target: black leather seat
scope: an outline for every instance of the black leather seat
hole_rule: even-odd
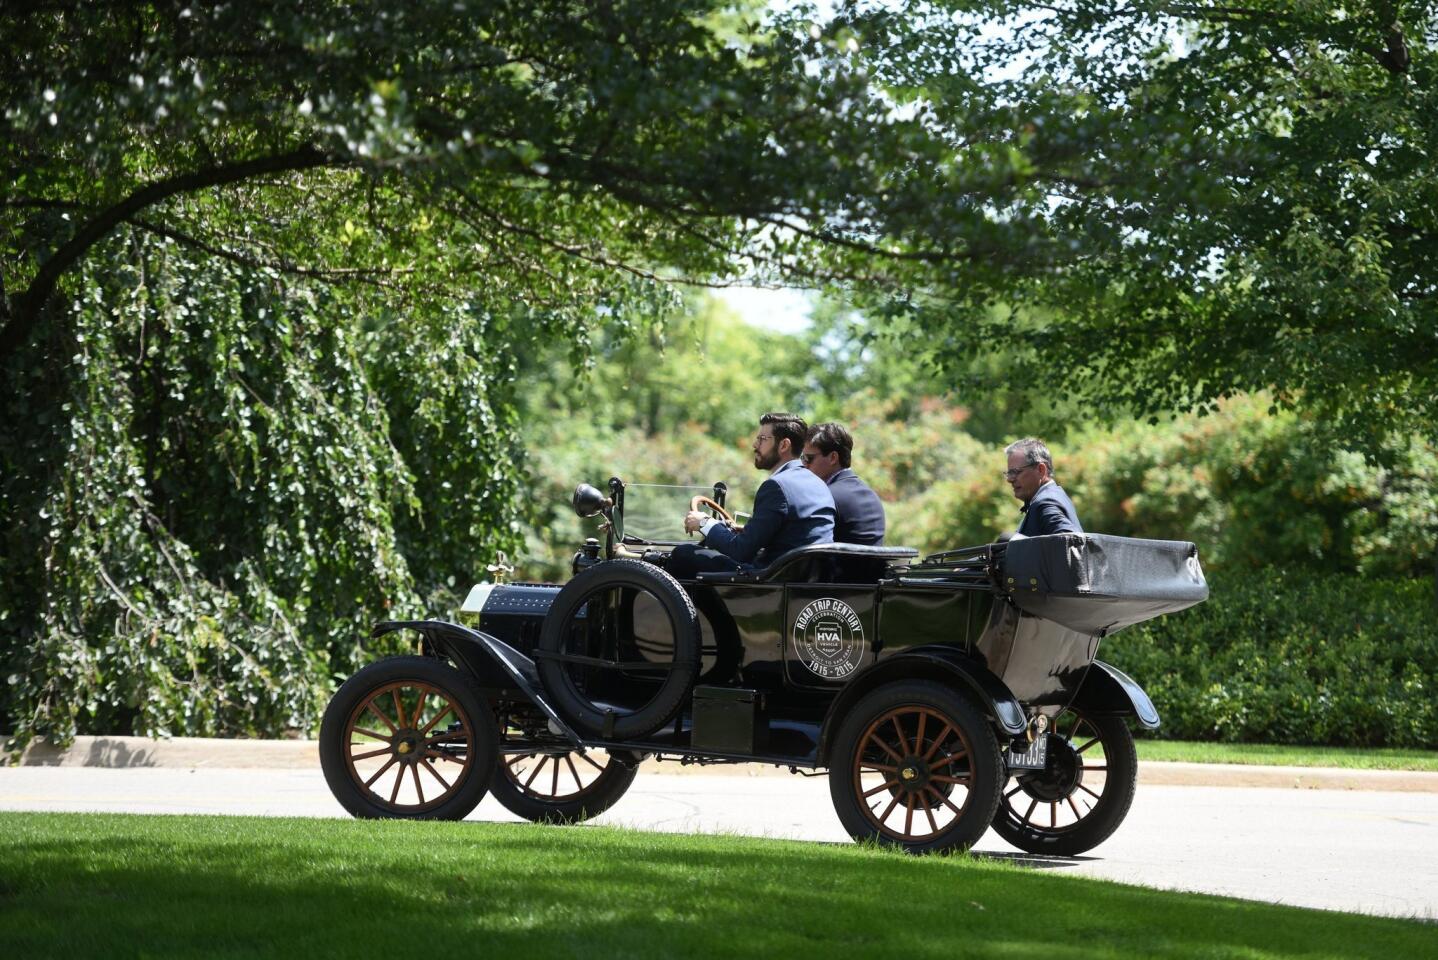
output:
[[[704,572],[697,575],[699,581],[709,583],[786,582],[877,583],[891,562],[913,559],[919,555],[917,549],[906,547],[884,547],[842,543],[805,545],[786,552],[764,567],[753,570],[729,572]]]

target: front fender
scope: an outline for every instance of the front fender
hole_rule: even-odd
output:
[[[557,729],[576,746],[580,745],[580,738],[546,701],[534,661],[502,641],[486,633],[446,621],[427,620],[423,621],[382,621],[371,630],[374,637],[402,630],[418,631],[436,652],[452,660],[486,687],[516,689],[543,712]]]
[[[1094,660],[1072,704],[1094,715],[1133,716],[1144,729],[1158,729],[1160,722],[1158,711],[1146,692],[1130,677],[1119,669],[1101,661]]]
[[[827,765],[829,748],[834,734],[848,712],[862,697],[883,684],[902,679],[935,679],[949,683],[974,696],[982,710],[1008,735],[1017,736],[1027,728],[1027,719],[1022,706],[1005,684],[980,661],[947,644],[915,647],[880,661],[859,674],[843,688],[828,709],[820,733],[817,753],[820,765]]]

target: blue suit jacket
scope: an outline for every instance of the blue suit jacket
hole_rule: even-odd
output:
[[[834,499],[836,514],[834,537],[835,542],[877,546],[883,543],[886,527],[884,508],[877,494],[869,487],[849,468],[842,468],[828,478],[829,489]]]
[[[740,533],[722,524],[712,526],[705,538],[705,546],[746,565],[756,565],[770,562],[785,551],[801,546],[832,542],[835,512],[834,501],[826,484],[796,459],[782,464],[756,491],[751,518]]]
[[[1083,529],[1077,517],[1073,502],[1056,482],[1050,481],[1041,486],[1027,505],[1021,508],[1024,515],[1017,533],[1026,536],[1036,536],[1059,533],[1082,533]]]

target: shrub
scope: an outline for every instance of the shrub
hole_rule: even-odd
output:
[[[1438,449],[1416,437],[1393,437],[1380,466],[1337,444],[1317,425],[1288,413],[1273,414],[1261,396],[1226,401],[1212,416],[1187,416],[1156,425],[1135,422],[1080,431],[1053,445],[1057,477],[1072,496],[1086,531],[1138,537],[1187,540],[1197,543],[1206,569],[1254,569],[1269,566],[1380,576],[1431,576],[1438,530]],[[961,410],[924,409],[907,423],[892,424],[857,402],[852,412],[856,442],[856,466],[887,501],[892,543],[904,543],[927,551],[985,542],[1018,525],[1018,505],[998,476],[1004,465],[1001,447],[980,444],[962,431]]]
[[[1072,495],[1087,530],[1124,535],[1196,541],[1208,569],[1275,566],[1386,577],[1430,574],[1438,530],[1438,455],[1432,445],[1411,437],[1392,437],[1379,465],[1340,445],[1319,425],[1289,413],[1273,413],[1262,396],[1226,401],[1214,415],[1181,417],[1160,425],[1129,424],[1120,429],[1086,431],[1069,437],[1059,463],[1061,480]]]
[[[1099,656],[1135,677],[1155,701],[1163,721],[1162,736],[1180,739],[1325,745],[1438,748],[1438,708],[1433,697],[1438,668],[1438,635],[1431,582],[1402,579],[1369,579],[1269,569],[1249,572],[1231,571],[1211,579],[1212,597],[1206,604],[1132,628],[1104,641]]]

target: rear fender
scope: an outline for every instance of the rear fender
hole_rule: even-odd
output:
[[[821,729],[818,747],[819,765],[827,765],[830,745],[844,718],[862,697],[883,684],[904,679],[937,680],[972,695],[987,717],[1007,736],[1018,736],[1027,728],[1026,715],[1021,705],[1004,683],[979,661],[957,649],[946,645],[916,647],[878,662],[861,673],[845,686],[830,706]]]
[[[1112,665],[1094,660],[1072,704],[1094,716],[1132,716],[1146,729],[1158,729],[1161,720],[1155,706],[1147,694],[1132,678]]]
[[[434,652],[451,660],[461,669],[475,677],[483,687],[517,690],[544,713],[555,727],[576,746],[580,745],[580,739],[547,702],[540,692],[542,688],[534,661],[502,641],[486,633],[446,621],[426,620],[422,621],[382,621],[373,628],[372,637],[402,630],[413,630],[419,633]]]

